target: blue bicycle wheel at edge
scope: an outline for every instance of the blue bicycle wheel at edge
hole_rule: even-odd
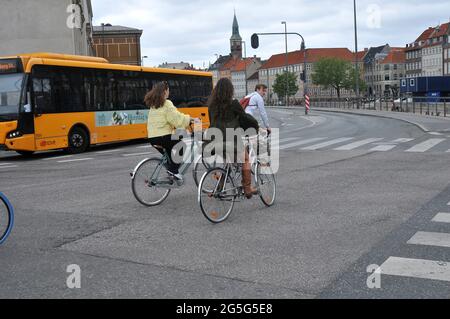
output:
[[[4,243],[10,234],[13,227],[14,221],[14,213],[13,208],[11,204],[4,194],[0,193],[0,245]]]

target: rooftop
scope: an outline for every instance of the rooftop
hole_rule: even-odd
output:
[[[312,49],[306,49],[306,61],[309,63],[314,63],[318,61],[323,58],[331,57],[345,60],[350,62],[355,60],[355,56],[349,49],[345,48],[316,48]],[[274,55],[260,68],[263,69],[268,69],[282,67],[286,65],[286,53]],[[305,60],[305,56],[304,51],[300,50],[301,51],[288,52],[288,64],[291,65],[302,64]]]
[[[392,48],[390,52],[387,56],[387,57],[383,59],[380,63],[385,64],[400,64],[405,63],[406,59],[406,52],[405,48]]]
[[[113,25],[107,24],[103,26],[95,26],[93,27],[93,31],[94,35],[97,34],[142,34],[144,30],[117,25]]]

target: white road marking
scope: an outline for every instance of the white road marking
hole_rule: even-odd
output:
[[[309,139],[295,142],[283,145],[284,146],[279,147],[279,150],[284,150],[300,146],[308,144],[313,143],[326,139],[327,138],[311,138],[313,139]]]
[[[64,163],[79,162],[84,161],[93,160],[93,158],[79,158],[81,159],[76,159],[68,160],[58,161],[58,163]]]
[[[449,206],[450,206],[450,202],[446,205]]]
[[[414,138],[400,138],[398,139],[393,141],[392,143],[406,143],[411,142],[415,140]]]
[[[116,149],[116,150],[100,151],[96,152],[96,154],[108,154],[117,152],[124,151],[121,149]]]
[[[438,223],[450,223],[450,213],[439,213],[434,217],[432,221]]]
[[[19,166],[15,165],[10,165],[12,166],[0,166],[0,169],[5,169],[16,168]]]
[[[404,277],[417,278],[450,282],[450,263],[446,262],[401,258],[395,257],[391,257],[380,267],[382,275],[386,275]]]
[[[325,148],[329,146],[335,145],[337,144],[346,142],[355,139],[353,138],[340,138],[336,139],[318,144],[307,147],[302,149],[303,150],[317,150]]]
[[[450,234],[446,233],[421,232],[417,232],[408,242],[408,244],[415,245],[431,246],[442,247],[450,248]]]
[[[340,151],[348,151],[353,150],[357,148],[383,140],[383,138],[370,138],[368,139],[367,139],[359,141],[346,145],[339,147],[333,150]]]
[[[4,166],[13,165],[11,163],[0,163],[0,166]]]
[[[74,156],[72,155],[67,155],[65,156],[52,157],[48,158],[42,159],[44,161],[57,160],[71,158]]]
[[[380,145],[370,150],[370,151],[381,152],[386,152],[392,150],[398,146],[399,145],[389,145],[385,144],[387,145]]]
[[[428,133],[428,134],[436,136],[442,136],[445,134],[441,133],[435,132],[432,132]]]
[[[149,149],[153,147],[152,145],[144,145],[146,146],[142,146],[136,147],[139,149]]]
[[[407,152],[411,152],[422,153],[427,151],[431,149],[441,143],[445,141],[447,139],[430,139],[413,147],[408,150],[405,151]]]
[[[123,157],[130,157],[137,156],[141,156],[153,154],[155,153],[151,152],[145,152],[147,153],[142,153],[126,154],[122,154]]]

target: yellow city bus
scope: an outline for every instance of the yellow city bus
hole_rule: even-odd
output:
[[[57,149],[66,149],[72,153],[82,153],[91,145],[147,138],[147,129],[148,109],[143,102],[145,94],[159,81],[167,81],[171,89],[171,99],[180,111],[196,118],[201,118],[206,128],[209,124],[208,111],[206,105],[207,99],[212,90],[212,74],[206,72],[170,70],[123,65],[109,64],[107,60],[101,58],[42,53],[35,53],[10,57],[0,58],[0,149],[15,151],[23,155],[30,155],[37,151],[45,151]]]

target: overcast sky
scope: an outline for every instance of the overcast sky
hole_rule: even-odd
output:
[[[253,50],[250,45],[250,36],[256,32],[285,32],[281,21],[288,21],[288,31],[301,33],[305,38],[308,47],[347,47],[354,51],[353,14],[353,0],[313,0],[247,0],[243,1],[231,0],[124,0],[120,1],[108,0],[93,0],[94,24],[108,23],[138,28],[144,30],[142,39],[143,55],[150,56],[145,65],[156,66],[164,62],[190,62],[198,68],[215,61],[215,54],[227,55],[230,50],[229,40],[232,31],[233,11],[235,7],[240,27],[240,34],[247,43],[247,56],[257,55],[265,59],[273,54],[285,52],[284,36],[266,37],[260,39],[261,48]],[[450,18],[450,0],[358,0],[359,49],[388,43],[392,46],[402,46],[415,40],[426,27],[448,22]],[[300,46],[299,37],[291,36],[289,40],[289,50],[297,50]]]

